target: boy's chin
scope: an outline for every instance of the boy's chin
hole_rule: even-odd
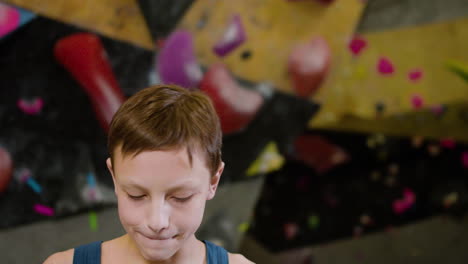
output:
[[[167,250],[163,251],[165,252],[160,251],[156,252],[154,250],[148,249],[142,249],[140,251],[144,259],[150,262],[153,262],[166,261],[172,258],[175,253],[176,252],[174,252]]]
[[[159,261],[163,261],[171,259],[178,251],[180,247],[173,246],[166,248],[154,248],[148,247],[144,245],[139,245],[139,248],[140,252],[144,259],[148,261],[155,261],[155,262]]]
[[[167,260],[174,256],[175,253],[180,249],[181,245],[179,244],[182,242],[175,239],[169,242],[159,243],[155,241],[148,241],[148,239],[143,237],[136,238],[134,237],[139,249],[141,255],[148,261],[162,261]]]

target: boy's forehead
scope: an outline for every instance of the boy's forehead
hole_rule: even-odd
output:
[[[209,179],[210,172],[204,161],[198,157],[200,153],[196,152],[192,154],[197,156],[193,157],[193,162],[189,163],[189,155],[186,149],[179,149],[152,151],[143,151],[135,156],[132,154],[123,155],[120,148],[115,153],[114,163],[112,167],[115,176],[124,187],[131,188],[144,189],[148,188],[157,182],[158,188],[165,188],[171,191],[191,189],[196,188],[205,182],[206,177]]]
[[[120,144],[115,148],[113,160],[113,167],[115,168],[117,164],[121,162],[126,160],[135,158],[143,153],[151,152],[162,151],[170,153],[174,153],[174,155],[178,155],[181,152],[186,153],[183,156],[191,168],[193,168],[193,163],[195,159],[202,161],[202,164],[205,164],[205,156],[202,152],[199,147],[190,147],[186,146],[178,147],[169,147],[164,149],[156,150],[143,150],[139,151],[127,152],[126,153],[122,152],[122,144]]]

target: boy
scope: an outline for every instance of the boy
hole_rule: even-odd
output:
[[[119,109],[112,120],[108,136],[108,147],[110,155],[106,162],[113,179],[118,203],[119,218],[127,234],[113,240],[93,243],[63,252],[55,253],[46,260],[43,264],[82,264],[87,263],[100,264],[180,263],[235,264],[252,263],[241,255],[228,253],[223,249],[207,241],[200,241],[194,236],[202,220],[206,201],[214,197],[224,166],[221,157],[222,134],[218,117],[210,99],[201,92],[194,92],[177,86],[165,85],[147,88],[130,97]]]

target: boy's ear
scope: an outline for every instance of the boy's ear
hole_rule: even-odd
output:
[[[112,162],[111,158],[107,158],[106,163],[108,169],[112,177],[112,178],[114,185],[114,191],[116,192],[117,185],[116,184],[115,177],[114,175]]]
[[[207,199],[208,200],[212,200],[215,195],[219,182],[221,176],[224,169],[225,163],[223,162],[222,161],[215,175],[211,177],[210,181],[209,192]]]

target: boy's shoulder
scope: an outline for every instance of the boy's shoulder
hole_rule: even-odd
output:
[[[55,253],[48,257],[43,263],[44,264],[72,264],[73,262],[74,249],[70,249],[65,251]]]
[[[229,261],[230,264],[254,264],[254,262],[252,262],[246,258],[242,255],[240,254],[228,253],[228,257]]]
[[[73,264],[74,249],[70,249],[65,251],[55,253],[48,257],[43,263],[44,264]],[[228,253],[228,255],[229,263],[234,264],[253,264],[255,263],[251,261],[244,257],[243,255],[239,254],[232,253]]]

